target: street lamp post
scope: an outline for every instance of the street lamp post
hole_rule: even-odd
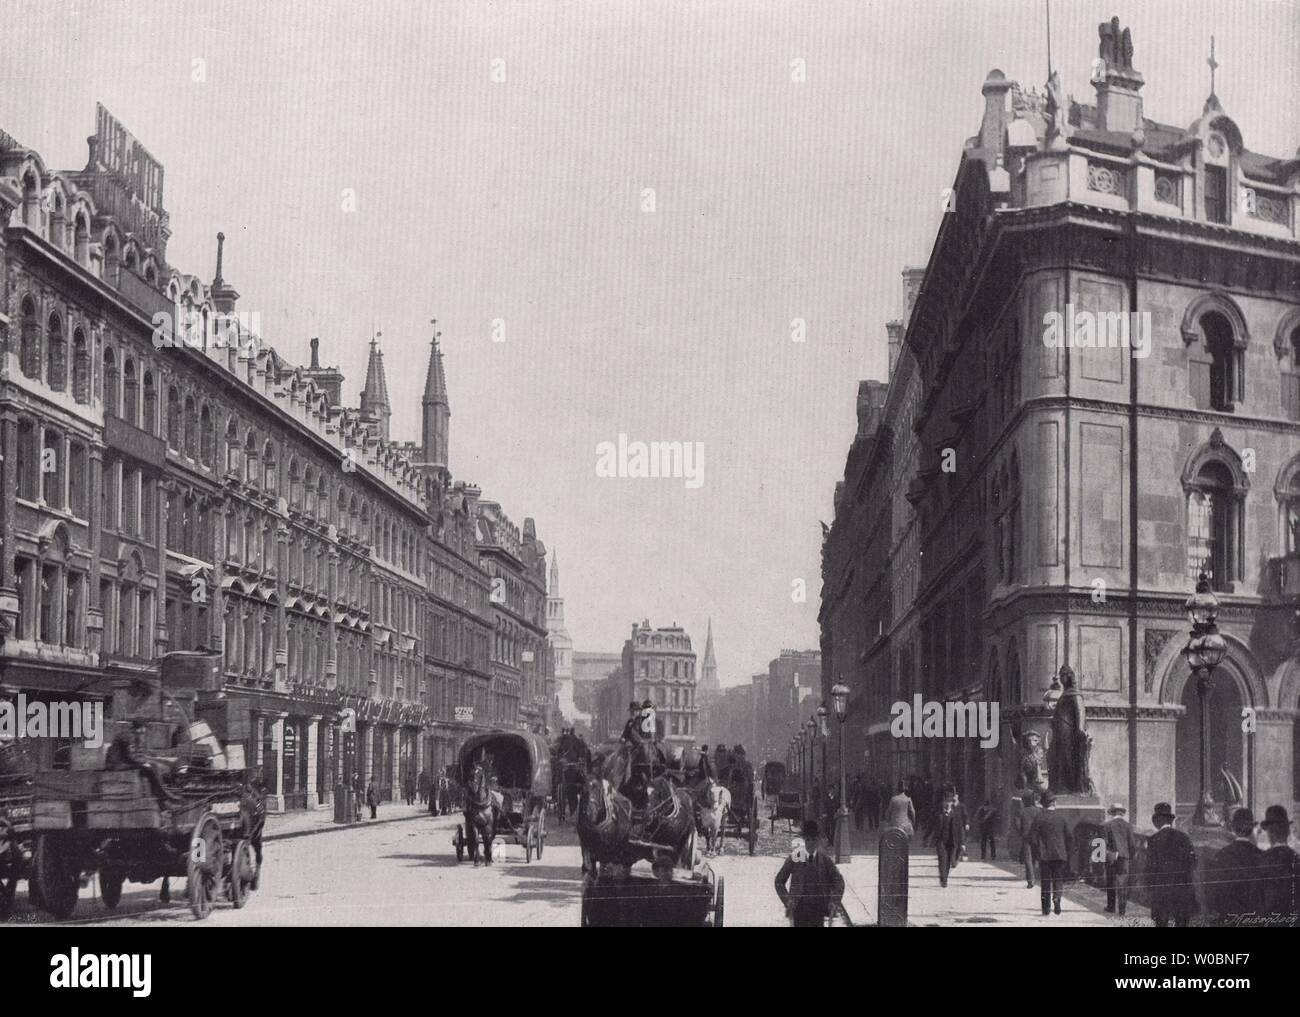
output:
[[[810,793],[805,808],[805,819],[817,819],[817,806],[816,801],[817,795],[815,758],[817,725],[814,717],[810,716],[805,725],[806,737],[808,748],[808,784]]]
[[[821,741],[821,799],[817,804],[817,819],[822,819],[823,811],[829,792],[827,758],[827,746],[829,738],[829,733],[827,721],[829,712],[824,702],[818,708],[815,715],[818,725],[818,731]]]
[[[1224,639],[1218,632],[1216,622],[1218,602],[1213,593],[1206,573],[1201,570],[1194,595],[1188,598],[1185,607],[1192,626],[1189,641],[1182,651],[1197,682],[1198,701],[1200,710],[1200,793],[1192,824],[1197,826],[1218,827],[1222,825],[1216,813],[1212,790],[1210,732],[1210,701],[1213,688],[1213,670],[1223,661],[1227,648]]]
[[[846,762],[844,725],[850,689],[841,682],[832,687],[832,697],[839,728],[839,768],[840,772],[839,793],[839,807],[835,815],[834,836],[836,863],[841,864],[852,860],[851,828],[849,820],[850,815],[846,797]]]
[[[806,816],[807,788],[807,776],[804,764],[805,763],[804,752],[805,734],[801,725],[793,740],[793,744],[797,751],[798,770],[800,781],[801,803],[801,810]]]

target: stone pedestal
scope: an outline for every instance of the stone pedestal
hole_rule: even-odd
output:
[[[1092,839],[1097,836],[1104,836],[1104,825],[1107,818],[1106,811],[1097,795],[1062,794],[1055,797],[1055,811],[1065,815],[1072,837],[1074,855],[1070,867],[1074,874],[1083,876],[1089,873],[1092,851]]]

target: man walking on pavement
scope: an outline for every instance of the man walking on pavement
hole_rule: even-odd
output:
[[[1021,798],[1023,806],[1019,813],[1017,831],[1021,840],[1020,859],[1024,865],[1027,888],[1033,888],[1038,877],[1039,860],[1036,846],[1031,836],[1033,822],[1043,811],[1037,806],[1037,794],[1031,790],[1026,790]]]
[[[960,861],[963,848],[963,839],[961,817],[956,808],[957,803],[955,791],[945,795],[940,815],[936,822],[935,840],[938,859],[940,886],[946,888],[950,869]]]
[[[1235,916],[1261,912],[1264,905],[1264,854],[1253,841],[1255,825],[1252,812],[1246,808],[1238,808],[1232,813],[1231,825],[1234,841],[1222,848],[1207,868],[1206,879],[1206,890],[1209,924],[1222,927],[1233,926]]]
[[[840,908],[845,886],[843,878],[834,863],[822,848],[819,824],[812,819],[802,823],[801,840],[795,840],[793,849],[776,876],[774,882],[776,892],[793,927],[820,927]]]
[[[998,809],[988,797],[976,812],[976,824],[980,842],[981,861],[985,859],[986,845],[991,858],[996,860],[996,850],[995,833],[998,816]]]
[[[379,793],[372,774],[366,793],[366,801],[370,808],[370,818],[373,819],[377,818],[377,807],[379,803]]]
[[[1058,916],[1061,912],[1061,903],[1064,881],[1071,856],[1072,836],[1065,816],[1055,810],[1055,795],[1050,790],[1042,794],[1043,810],[1035,819],[1029,835],[1036,845],[1041,871],[1041,898],[1042,914],[1046,915],[1054,911]]]
[[[1110,817],[1105,824],[1105,868],[1107,899],[1106,912],[1124,916],[1128,897],[1129,867],[1137,852],[1136,838],[1131,826],[1125,817],[1127,807],[1116,801],[1108,810]]]
[[[1148,838],[1143,877],[1143,883],[1148,891],[1152,919],[1156,927],[1167,927],[1171,917],[1176,927],[1186,927],[1197,908],[1194,885],[1196,854],[1190,838],[1184,833],[1174,828],[1175,813],[1168,802],[1156,803],[1152,817],[1156,832]]]

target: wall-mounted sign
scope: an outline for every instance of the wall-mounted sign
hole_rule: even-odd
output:
[[[163,167],[102,104],[97,104],[96,155],[99,162],[133,188],[143,205],[158,214],[163,211]]]
[[[474,706],[456,706],[454,709],[454,718],[457,722],[468,723],[472,723],[474,719]]]

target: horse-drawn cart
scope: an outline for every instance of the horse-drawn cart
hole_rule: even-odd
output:
[[[197,768],[177,771],[169,789],[179,801],[163,810],[139,773],[132,771],[44,771],[34,777],[33,825],[35,840],[32,873],[34,896],[45,910],[61,921],[74,912],[83,875],[98,873],[102,900],[109,909],[117,907],[125,881],[146,883],[185,875],[190,908],[199,920],[210,914],[219,890],[237,908],[244,907],[259,877],[253,842],[260,837],[249,770],[204,770]]]
[[[546,799],[552,789],[550,748],[542,736],[519,730],[493,730],[469,737],[458,753],[457,777],[464,791],[464,822],[457,826],[453,840],[458,862],[468,854],[477,863],[478,846],[482,841],[487,862],[492,863],[491,843],[498,835],[524,847],[526,863],[542,856],[546,838]]]

